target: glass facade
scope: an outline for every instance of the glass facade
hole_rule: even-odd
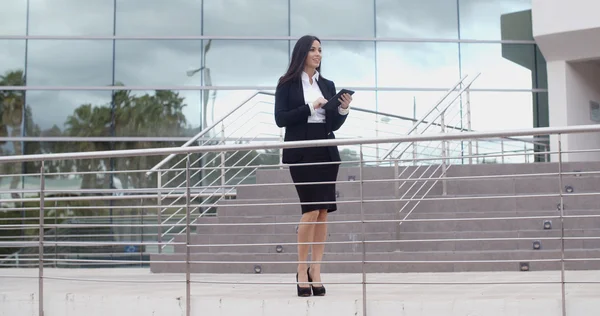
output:
[[[2,86],[27,86],[27,90],[1,89],[2,112],[0,151],[2,155],[125,148],[141,148],[179,144],[256,91],[272,91],[285,70],[296,38],[306,34],[318,35],[323,41],[323,74],[341,87],[357,87],[354,106],[410,117],[429,109],[440,95],[463,75],[481,72],[472,92],[473,129],[523,128],[548,125],[545,63],[532,38],[530,0],[171,0],[86,0],[22,1],[0,0],[0,16],[3,26],[0,30],[0,73]],[[105,142],[48,142],[18,140],[14,137],[49,137],[113,137]],[[6,172],[34,172],[35,166],[4,166]],[[130,164],[117,161],[100,162],[103,169]],[[115,137],[147,137],[147,141],[115,141]],[[148,159],[134,167],[149,169],[156,161]],[[180,137],[172,142],[157,141],[156,137]],[[8,106],[12,99],[23,106]],[[211,99],[212,105],[206,106],[206,99]]]

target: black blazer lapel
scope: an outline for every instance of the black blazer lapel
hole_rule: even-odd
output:
[[[325,80],[321,78],[320,77],[318,81],[317,79],[317,83],[325,99],[329,100],[333,95],[332,95],[330,90],[329,89],[329,88],[325,82]]]

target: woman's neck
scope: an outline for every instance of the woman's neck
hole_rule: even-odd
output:
[[[305,67],[304,70],[305,74],[306,72],[310,79],[311,78],[313,77],[316,71],[316,69],[315,68]]]

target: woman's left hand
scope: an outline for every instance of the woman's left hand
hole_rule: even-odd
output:
[[[342,95],[340,99],[337,99],[341,102],[341,106],[343,109],[347,109],[352,101],[352,97],[350,94],[346,93]]]

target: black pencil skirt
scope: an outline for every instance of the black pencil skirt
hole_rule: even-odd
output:
[[[302,214],[312,211],[325,209],[329,212],[337,211],[336,198],[336,183],[312,184],[303,185],[302,183],[313,182],[336,182],[339,169],[339,163],[334,164],[299,166],[292,165],[289,167],[291,176],[294,182],[301,203],[317,203],[315,204],[301,204]],[[310,147],[308,148],[302,148],[303,159],[297,163],[307,163],[328,162],[332,161],[328,147]],[[307,139],[327,139],[327,132],[324,123],[308,123]]]

